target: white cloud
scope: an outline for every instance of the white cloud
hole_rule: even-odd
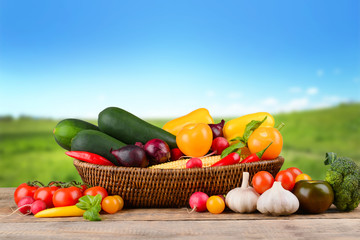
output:
[[[355,77],[354,79],[353,77],[353,82],[356,83],[360,83],[360,77]]]
[[[227,98],[232,99],[238,99],[242,97],[242,93],[238,92],[230,92],[227,94]]]
[[[324,74],[324,70],[322,69],[318,69],[316,73],[318,77],[322,77]]]
[[[307,89],[306,92],[308,95],[316,95],[318,92],[318,88],[314,87],[311,87]]]
[[[291,87],[289,90],[290,93],[301,93],[302,92],[302,88],[298,87],[294,86],[296,87]]]
[[[281,111],[285,111],[285,112],[289,111],[293,111],[300,110],[307,108],[309,104],[309,99],[306,97],[302,98],[298,98],[290,100],[290,101],[282,106],[279,110]]]
[[[349,99],[343,98],[342,98],[339,96],[334,95],[332,96],[324,96],[321,101],[313,105],[315,106],[312,107],[317,108],[323,108],[330,107],[336,105],[340,103],[349,102]]]
[[[276,98],[270,97],[268,98],[267,98],[262,101],[261,102],[262,105],[269,106],[276,106],[278,104],[278,100]]]

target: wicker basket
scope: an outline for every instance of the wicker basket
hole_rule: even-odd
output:
[[[242,174],[245,170],[250,173],[250,181],[256,172],[264,170],[269,172],[275,176],[280,169],[284,161],[283,157],[279,156],[277,159],[250,163],[218,167],[199,168],[187,169],[160,169],[138,168],[96,165],[80,161],[75,159],[74,164],[82,179],[86,184],[105,187],[110,194],[117,194],[123,197],[126,207],[183,207],[188,206],[188,201],[191,194],[197,191],[201,191],[207,193],[208,195],[225,194],[232,189],[241,185]]]

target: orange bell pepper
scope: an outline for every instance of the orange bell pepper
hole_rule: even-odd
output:
[[[200,108],[198,109],[193,111],[188,114],[178,118],[172,120],[166,123],[163,127],[163,129],[171,133],[176,136],[183,127],[188,124],[193,123],[199,123],[212,124],[215,122],[214,121],[210,114],[208,110],[204,108]]]
[[[212,131],[209,125],[204,123],[194,123],[184,126],[181,130],[176,137],[176,142],[179,148],[185,155],[193,157],[199,157],[203,156],[208,153],[212,144]]]

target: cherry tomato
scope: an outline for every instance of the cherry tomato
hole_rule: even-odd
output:
[[[310,176],[307,174],[301,173],[303,174],[299,174],[295,179],[295,183],[301,180],[312,180]]]
[[[269,148],[265,151],[262,157],[263,160],[276,159],[274,158],[278,157],[281,152],[283,144],[283,139],[281,134],[278,129],[271,127],[259,127],[251,134],[248,140],[248,147],[251,153],[255,153],[259,152],[263,150],[272,142],[272,143]]]
[[[275,178],[275,181],[277,181],[281,182],[282,187],[287,190],[291,191],[293,188],[295,184],[295,179],[293,175],[290,171],[284,170],[283,170],[279,172],[278,173]]]
[[[102,198],[103,199],[108,196],[108,193],[106,189],[100,186],[97,186],[89,188],[84,191],[84,195],[88,195],[95,196],[98,194],[100,194]]]
[[[265,171],[259,171],[253,176],[252,180],[252,184],[254,188],[254,190],[260,194],[264,193],[267,190],[271,188],[274,182],[274,178],[269,172]]]
[[[18,204],[18,203],[23,197],[28,196],[33,197],[35,192],[38,188],[38,186],[31,186],[26,183],[21,183],[16,189],[14,193],[14,199],[16,204]]]
[[[183,127],[179,132],[176,137],[176,142],[181,152],[188,156],[196,157],[200,157],[205,155],[209,151],[212,144],[213,138],[212,131],[209,125],[204,123],[198,123],[196,124],[189,124]]]
[[[61,188],[55,191],[53,195],[53,203],[55,207],[71,206],[76,204],[77,203],[79,198],[83,196],[83,194],[80,188],[73,186],[71,187],[65,188]]]
[[[295,179],[299,174],[302,174],[302,172],[299,168],[293,167],[291,167],[287,169],[286,170],[291,172],[294,176]]]
[[[53,186],[49,187],[41,187],[36,190],[34,194],[34,199],[36,200],[40,200],[44,201],[48,209],[54,207],[53,200],[53,195],[55,191],[59,189],[60,188],[56,186]]]
[[[219,196],[212,196],[210,197],[209,197],[206,203],[206,208],[207,206],[208,211],[214,214],[219,214],[223,212],[225,208],[225,203],[223,199]]]
[[[116,195],[118,196],[108,196],[104,198],[101,204],[102,209],[106,212],[112,214],[117,212],[122,209],[124,204],[123,200],[120,196]]]
[[[113,197],[117,198],[120,204],[120,209],[118,210],[121,210],[124,206],[124,202],[123,198],[118,195],[113,195]]]

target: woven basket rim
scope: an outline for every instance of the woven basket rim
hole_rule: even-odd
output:
[[[221,168],[225,170],[240,167],[245,167],[254,165],[258,165],[260,166],[264,164],[273,163],[284,162],[284,158],[282,156],[278,156],[276,159],[268,160],[263,160],[255,162],[246,163],[222,166],[199,168],[174,169],[167,169],[145,168],[134,167],[114,166],[109,166],[94,164],[74,159],[74,165],[76,166],[90,168],[96,168],[100,170],[120,171],[123,172],[141,172],[149,174],[150,173],[174,173],[174,174],[186,171],[195,173],[202,172],[210,172]]]

